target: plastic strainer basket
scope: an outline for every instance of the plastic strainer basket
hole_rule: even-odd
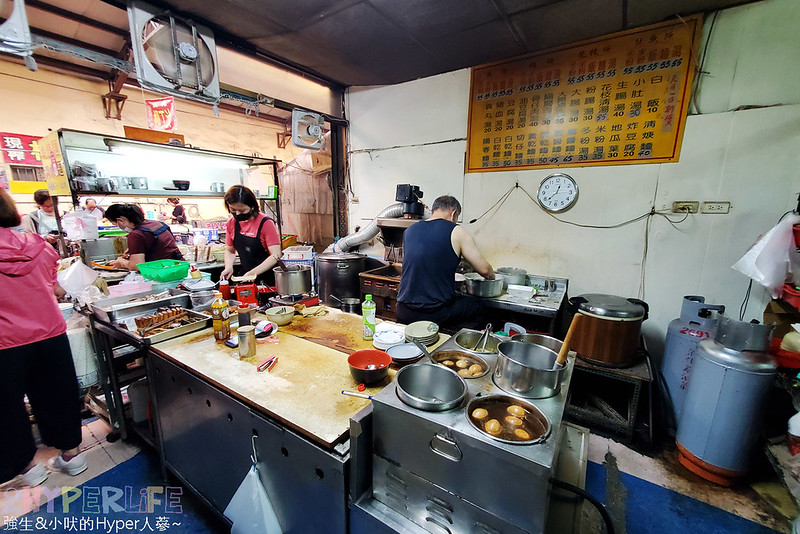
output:
[[[148,262],[138,264],[139,271],[144,278],[160,282],[164,282],[186,278],[189,268],[189,262],[177,260],[164,259]]]

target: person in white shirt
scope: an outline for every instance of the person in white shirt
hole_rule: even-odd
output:
[[[49,243],[53,244],[57,241],[58,229],[51,197],[47,189],[40,189],[34,192],[34,201],[37,205],[38,209],[22,217],[21,226],[25,232],[34,233],[43,236]]]
[[[82,211],[93,216],[99,221],[105,218],[105,212],[103,208],[97,206],[95,199],[91,198],[87,198],[84,202],[84,207]]]

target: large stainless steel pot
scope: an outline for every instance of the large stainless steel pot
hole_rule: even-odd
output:
[[[557,394],[560,390],[561,379],[563,372],[563,366],[557,368],[555,364],[558,354],[544,346],[516,341],[507,341],[499,344],[497,361],[493,377],[494,383],[499,387],[510,394],[528,398],[547,398]]]
[[[503,285],[506,290],[509,284],[521,285],[525,285],[527,276],[527,271],[524,269],[512,267],[501,267],[494,272],[501,274],[504,278]]]
[[[612,367],[628,367],[638,362],[641,324],[647,318],[648,306],[644,301],[612,295],[600,294],[586,294],[568,299],[573,312],[579,312],[584,316],[577,328],[570,349],[575,351],[580,358],[601,365]]]
[[[511,341],[519,341],[525,343],[529,343],[543,346],[557,353],[561,350],[563,342],[556,338],[541,334],[529,333],[520,333],[522,334],[517,334],[511,337]]]
[[[288,265],[286,271],[277,266],[273,269],[278,293],[281,295],[299,295],[311,292],[311,267],[307,265]]]
[[[479,297],[496,297],[502,294],[503,290],[503,286],[504,276],[500,274],[496,274],[494,280],[488,280],[477,273],[465,273],[465,286],[468,294]]]
[[[465,381],[456,373],[441,365],[430,363],[419,363],[401,368],[396,374],[397,394],[401,401],[410,406],[421,410],[437,412],[449,410],[460,405],[465,397],[467,389]]]
[[[332,307],[339,307],[339,303],[330,296],[334,295],[340,299],[347,297],[360,298],[360,282],[358,274],[364,271],[366,258],[365,254],[349,253],[324,253],[317,255],[315,260],[319,289],[319,296],[323,303]]]

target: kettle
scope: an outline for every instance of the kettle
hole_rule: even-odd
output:
[[[225,191],[225,183],[223,182],[212,182],[210,188],[211,191],[217,193],[224,193]]]

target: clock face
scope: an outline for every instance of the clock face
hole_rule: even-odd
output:
[[[576,182],[568,175],[562,173],[558,173],[546,177],[540,184],[537,197],[541,207],[550,212],[559,212],[567,210],[576,202],[578,195],[578,188]]]

